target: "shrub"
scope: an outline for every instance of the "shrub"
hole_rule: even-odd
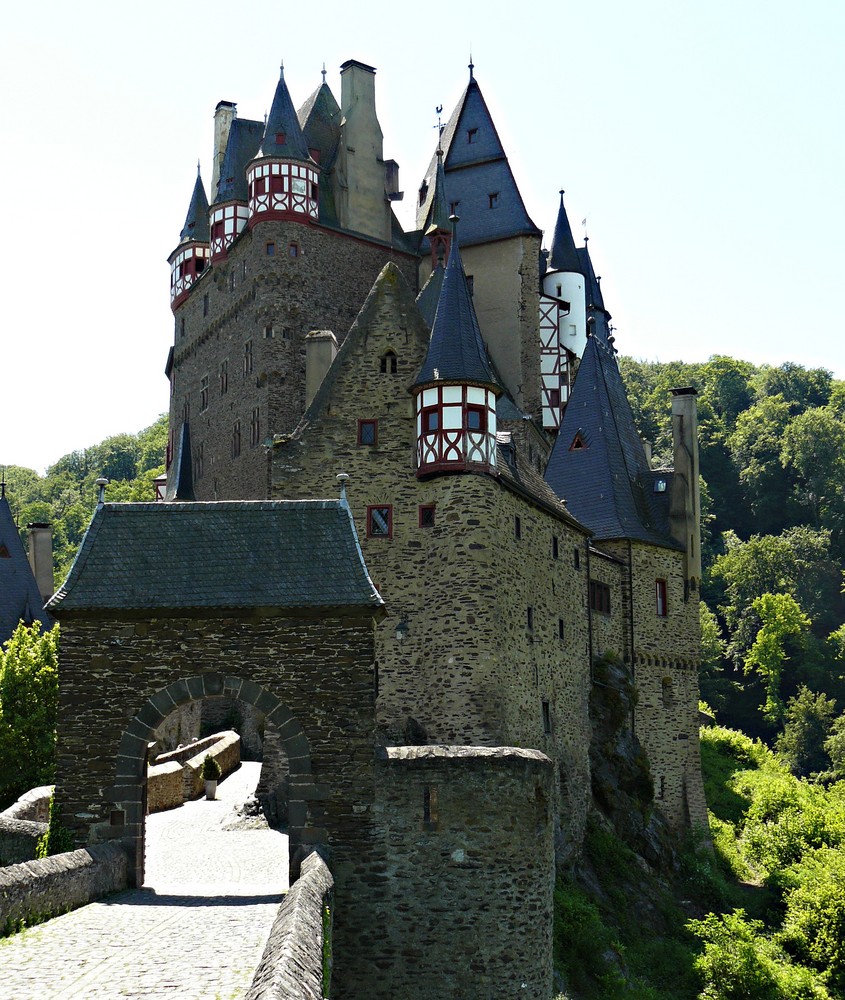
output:
[[[204,759],[201,766],[201,776],[203,780],[219,780],[222,772],[219,764],[215,758],[208,753]]]

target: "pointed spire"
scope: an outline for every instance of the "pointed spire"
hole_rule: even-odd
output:
[[[279,80],[266,124],[260,155],[303,160],[310,160],[309,152],[284,77],[284,68],[282,63]]]
[[[169,502],[179,501],[184,502],[191,502],[195,500],[192,477],[192,459],[189,424],[186,420],[182,425],[180,438],[176,454],[171,465],[171,470],[168,474],[168,479],[165,500]]]
[[[576,273],[582,273],[582,268],[572,234],[563,199],[564,191],[560,190],[560,204],[551,249],[550,262],[551,268],[555,270]]]
[[[481,334],[458,248],[457,233],[453,231],[448,265],[446,269],[427,354],[413,387],[420,387],[442,381],[484,385],[500,391],[500,386],[492,370]],[[457,217],[452,216],[453,223],[457,224]]]
[[[470,81],[474,80],[474,64],[472,56],[472,53],[470,53],[470,61],[468,66],[470,73]]]
[[[200,172],[200,165],[198,160],[197,167],[197,175],[187,215],[180,236],[180,241],[193,241],[206,243],[210,240],[208,216],[209,205]]]
[[[438,144],[437,154],[437,165],[435,175],[435,189],[432,201],[430,217],[430,223],[426,231],[426,235],[438,230],[449,233],[450,227],[450,214],[445,189],[445,174],[443,166],[443,151]]]

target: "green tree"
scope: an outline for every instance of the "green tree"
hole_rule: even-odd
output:
[[[58,702],[58,660],[57,656],[58,626],[42,634],[39,622],[29,627],[21,623],[0,652],[0,761],[4,762],[0,776],[0,801],[11,802],[29,788],[52,782],[54,774],[57,706]]]
[[[808,369],[801,365],[793,362],[787,362],[778,367],[762,366],[750,382],[759,400],[767,396],[781,395],[791,406],[793,413],[797,413],[812,407],[826,406],[830,398],[832,385],[832,373],[825,369]]]
[[[805,411],[791,420],[785,429],[780,458],[783,467],[790,471],[795,481],[795,494],[808,522],[817,527],[827,527],[836,532],[836,541],[840,544],[845,511],[845,423],[827,408],[813,408]]]
[[[835,712],[835,701],[820,693],[816,693],[802,685],[797,695],[788,701],[784,719],[784,728],[777,738],[776,747],[794,775],[807,778],[812,774],[827,771],[830,765],[830,758],[825,748],[825,744],[830,732]]]
[[[780,721],[783,715],[783,705],[780,688],[781,676],[784,664],[788,659],[786,648],[787,640],[801,634],[802,630],[809,628],[810,620],[791,595],[783,593],[777,594],[767,593],[755,599],[752,605],[762,624],[752,645],[745,658],[745,671],[757,670],[766,681],[766,701],[763,714],[771,721]]]

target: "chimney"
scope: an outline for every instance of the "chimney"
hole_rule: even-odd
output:
[[[670,494],[670,528],[672,536],[683,546],[686,554],[685,565],[685,596],[697,591],[701,578],[700,525],[699,452],[696,391],[693,387],[672,388],[672,418],[674,470]]]
[[[209,203],[215,203],[217,196],[217,187],[224,158],[232,123],[237,114],[235,103],[228,101],[219,101],[216,107],[214,117],[214,142],[213,165]]]
[[[28,557],[30,566],[42,598],[45,603],[54,592],[53,569],[52,534],[51,525],[45,522],[34,522],[27,525],[28,535]]]
[[[341,97],[342,127],[336,174],[342,178],[336,194],[341,227],[390,243],[391,233],[389,204],[386,189],[386,171],[383,155],[383,135],[375,110],[375,68],[354,60],[350,60],[341,65]]]
[[[314,330],[309,332],[305,340],[306,356],[306,407],[310,405],[337,353],[338,345],[335,336],[331,330]]]

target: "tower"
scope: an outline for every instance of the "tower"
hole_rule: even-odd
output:
[[[496,400],[502,390],[490,366],[467,285],[456,238],[453,232],[449,261],[445,273],[427,355],[412,387],[415,400],[417,476],[441,471],[493,471],[496,466]]]
[[[261,222],[278,219],[316,219],[318,215],[319,186],[317,165],[310,156],[284,77],[283,65],[258,155],[248,166],[246,172],[248,189],[249,225],[250,230]]]
[[[209,227],[208,217],[209,207],[198,163],[196,180],[184,226],[180,234],[180,242],[168,258],[171,268],[171,308],[175,311],[185,299],[192,285],[205,269],[210,258]]]

